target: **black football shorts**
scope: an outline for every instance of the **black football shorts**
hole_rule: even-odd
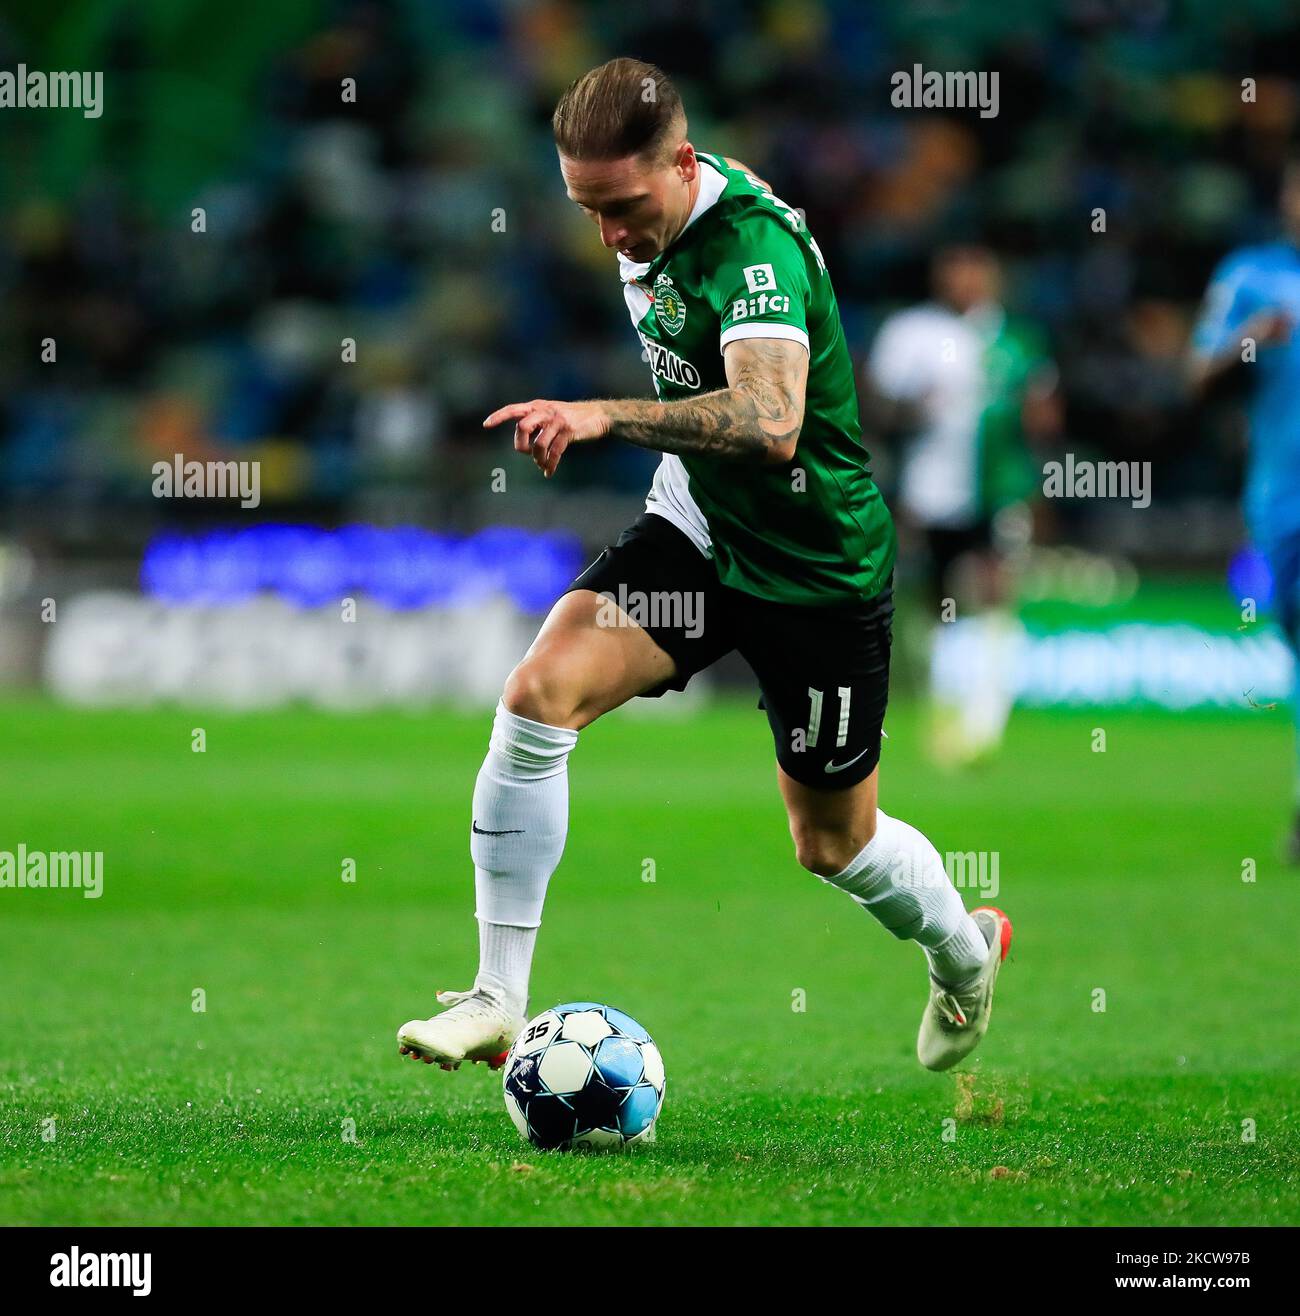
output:
[[[957,562],[968,554],[986,554],[992,550],[994,540],[991,519],[985,518],[960,527],[926,527],[924,533],[927,549],[926,585],[930,603],[937,610],[954,589],[953,569]]]
[[[671,521],[645,512],[568,587],[602,593],[643,628],[674,661],[677,671],[671,680],[642,693],[649,698],[685,688],[691,677],[735,649],[743,656],[755,674],[774,739],[777,760],[786,773],[806,786],[831,790],[850,788],[871,774],[879,762],[883,719],[887,702],[893,606],[892,585],[866,600],[815,606],[773,602],[721,584],[713,565]]]

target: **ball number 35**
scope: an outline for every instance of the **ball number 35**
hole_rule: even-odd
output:
[[[526,1046],[551,1030],[554,1022],[550,1020],[541,1020],[530,1027],[521,1039],[521,1045]]]

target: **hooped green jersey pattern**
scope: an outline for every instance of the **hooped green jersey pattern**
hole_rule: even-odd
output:
[[[869,457],[862,444],[853,369],[825,263],[801,216],[749,175],[729,167],[720,157],[701,154],[701,188],[689,221],[673,244],[649,263],[637,264],[619,256],[625,297],[662,401],[685,399],[728,387],[722,353],[728,343],[743,337],[782,338],[800,342],[810,353],[804,420],[793,461],[774,466],[698,456],[664,455],[645,506],[678,526],[716,565],[721,583],[772,601],[825,606],[873,596],[886,585],[897,549],[892,521],[868,468]]]

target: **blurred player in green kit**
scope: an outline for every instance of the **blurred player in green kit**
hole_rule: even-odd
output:
[[[932,268],[933,300],[892,314],[880,327],[867,366],[868,407],[881,430],[901,440],[899,502],[904,524],[924,542],[931,639],[932,755],[943,766],[961,766],[986,758],[998,749],[1014,699],[1013,678],[1020,627],[1011,608],[1013,588],[1007,550],[1028,540],[1030,521],[1028,502],[1040,484],[1030,445],[1056,434],[1060,421],[1055,370],[1035,327],[1009,315],[1001,303],[1001,273],[994,253],[981,246],[950,246],[937,253]]]

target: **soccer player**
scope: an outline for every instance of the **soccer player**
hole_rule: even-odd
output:
[[[1300,315],[1300,157],[1293,157],[1283,171],[1280,200],[1283,236],[1275,242],[1244,247],[1228,255],[1214,271],[1192,341],[1191,380],[1194,389],[1203,394],[1232,373],[1245,378],[1249,391],[1249,451],[1244,494],[1245,521],[1251,540],[1270,566],[1275,617],[1294,656],[1300,657],[1300,339],[1293,330]],[[1293,821],[1285,852],[1292,863],[1300,862],[1300,697],[1293,691],[1292,710],[1297,723]]]
[[[568,818],[567,759],[585,725],[636,696],[659,696],[735,649],[754,669],[775,743],[776,771],[799,863],[850,896],[898,938],[918,942],[928,961],[930,987],[917,1042],[921,1064],[940,1071],[968,1056],[987,1030],[996,978],[1010,943],[1011,923],[995,908],[966,911],[937,851],[920,832],[877,808],[878,765],[889,668],[894,531],[862,448],[852,366],[825,263],[801,216],[736,161],[694,150],[678,93],[658,67],[620,58],[588,72],[566,90],[553,115],[553,130],[567,193],[618,256],[626,305],[653,372],[656,400],[528,401],[500,407],[483,424],[513,424],[515,446],[551,477],[571,445],[612,438],[663,452],[643,514],[559,598],[527,653],[507,680],[472,800],[472,844],[481,963],[472,991],[438,994],[446,1011],[398,1030],[400,1051],[452,1069],[465,1059],[497,1063],[523,1023],[531,962],[548,882],[562,857]],[[663,604],[644,626],[633,622],[647,601]]]
[[[867,368],[867,402],[880,426],[903,439],[898,498],[906,524],[918,532],[926,547],[928,595],[934,624],[931,672],[932,754],[941,765],[960,766],[988,757],[999,748],[1012,705],[1011,660],[1021,629],[1009,607],[1010,575],[999,532],[1004,512],[1026,501],[1036,483],[1026,439],[1046,437],[1060,423],[1055,371],[1034,328],[1009,315],[1000,302],[1001,273],[994,253],[985,247],[962,245],[940,249],[932,265],[933,300],[892,314],[880,327]],[[964,650],[959,671],[944,661],[943,641],[958,632],[940,628],[952,623],[977,641],[977,662]]]

